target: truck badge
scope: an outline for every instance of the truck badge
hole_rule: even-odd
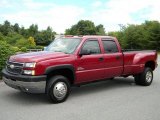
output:
[[[10,68],[13,69],[14,69],[15,66],[14,65],[10,65]]]

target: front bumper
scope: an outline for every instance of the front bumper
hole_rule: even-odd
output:
[[[2,80],[9,86],[13,88],[18,89],[24,92],[33,93],[45,93],[46,83],[46,75],[38,76],[34,76],[20,75],[16,75],[9,73],[4,69],[2,71],[2,76],[3,74]]]

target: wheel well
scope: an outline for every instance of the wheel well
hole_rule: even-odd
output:
[[[71,85],[74,84],[74,75],[73,71],[67,68],[62,68],[64,69],[57,69],[52,71],[47,74],[47,80],[48,80],[52,77],[56,75],[62,75],[66,77],[69,81]]]
[[[148,61],[147,63],[146,61],[145,67],[148,67],[152,69],[153,71],[155,68],[155,62],[153,61]]]

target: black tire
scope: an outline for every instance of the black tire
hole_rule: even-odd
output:
[[[147,67],[146,67],[143,72],[135,76],[135,83],[138,85],[147,86],[151,85],[151,84],[153,80],[153,72],[151,68]]]
[[[60,103],[65,101],[68,97],[70,93],[70,84],[67,78],[61,75],[57,75],[53,77],[52,77],[47,84],[47,87],[46,92],[49,99],[52,103]],[[62,95],[64,94],[65,95],[61,97],[61,98],[57,95]],[[59,90],[62,89],[62,93],[58,91],[59,88]],[[66,90],[65,94],[63,92]]]

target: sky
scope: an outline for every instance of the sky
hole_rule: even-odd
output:
[[[120,24],[126,25],[129,24],[140,24],[144,22],[146,21],[144,20],[155,20],[160,21],[160,0],[0,0],[0,24],[3,24],[4,21],[7,20],[13,24],[17,23],[21,26],[23,26],[27,28],[32,24],[37,24],[40,30],[46,29],[50,25],[55,32],[60,33],[64,33],[65,29],[69,28],[80,20],[89,20],[93,21],[96,25],[100,24],[104,25],[106,32],[111,31],[115,31],[120,30]]]

